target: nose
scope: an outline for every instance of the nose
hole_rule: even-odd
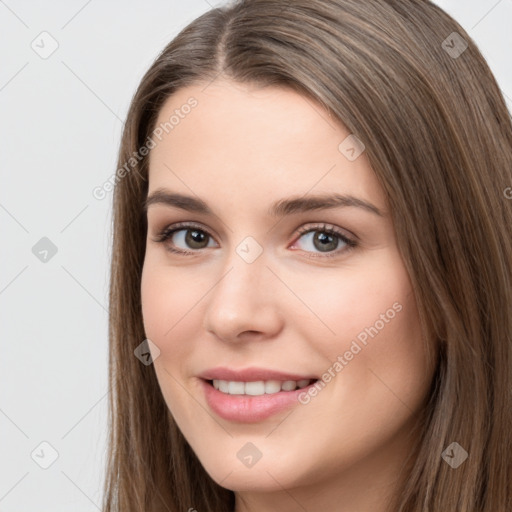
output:
[[[280,282],[267,266],[267,262],[263,255],[251,263],[245,261],[234,253],[227,263],[215,284],[206,297],[208,301],[204,317],[204,328],[219,339],[226,342],[235,343],[252,339],[259,339],[272,338],[279,333],[283,325],[280,306],[278,302],[281,295],[279,289]]]

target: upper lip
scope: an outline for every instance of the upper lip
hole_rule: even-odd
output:
[[[318,379],[310,374],[302,375],[291,373],[256,367],[252,367],[243,369],[233,369],[225,367],[216,367],[204,371],[197,376],[205,380],[215,380],[238,381],[248,382],[257,381],[266,381],[270,380],[287,381],[293,380],[294,381],[309,379]]]

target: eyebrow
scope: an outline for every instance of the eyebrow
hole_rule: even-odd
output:
[[[339,208],[344,207],[357,207],[374,214],[383,217],[383,213],[373,204],[364,200],[351,195],[333,194],[324,194],[320,195],[313,195],[292,197],[279,200],[272,204],[267,213],[273,217],[281,217],[298,213],[318,210]],[[200,199],[195,197],[176,193],[172,193],[164,189],[157,189],[146,198],[142,207],[145,213],[151,205],[160,204],[177,208],[184,210],[207,215],[213,215],[212,211],[206,203]]]

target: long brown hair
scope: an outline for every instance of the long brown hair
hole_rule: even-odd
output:
[[[389,203],[399,247],[415,293],[425,339],[437,349],[437,365],[416,457],[391,509],[398,512],[504,512],[512,509],[512,356],[512,198],[512,128],[511,117],[497,83],[479,50],[464,29],[441,9],[427,0],[246,0],[209,11],[188,25],[159,55],[142,80],[131,103],[121,143],[114,195],[109,337],[110,341],[109,447],[104,496],[104,512],[159,511],[233,512],[234,493],[218,485],[209,477],[174,422],[163,399],[152,365],[143,365],[133,354],[145,337],[142,319],[140,285],[147,227],[142,205],[147,194],[148,157],[143,155],[163,103],[175,91],[191,84],[208,83],[221,76],[242,83],[286,86],[318,102],[364,143],[367,155]],[[455,470],[440,455],[454,441],[468,452],[469,458]]]

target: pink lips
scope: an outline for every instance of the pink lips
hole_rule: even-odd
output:
[[[205,380],[213,380],[242,381],[246,382],[251,381],[257,381],[278,380],[282,381],[291,380],[295,381],[309,379],[318,379],[318,377],[310,374],[306,375],[295,374],[261,368],[255,367],[237,370],[224,367],[217,367],[205,371],[197,376]]]
[[[199,375],[201,384],[207,403],[213,412],[224,419],[230,421],[244,423],[252,423],[261,421],[279,412],[298,404],[299,394],[308,391],[309,387],[314,385],[314,382],[304,388],[291,391],[282,391],[275,393],[258,396],[240,395],[229,395],[214,388],[211,382],[214,379],[233,381],[260,381],[277,380],[281,381],[292,380],[297,381],[306,379],[316,381],[317,377],[309,375],[301,375],[257,368],[250,368],[243,370],[237,370],[220,367],[205,371]]]

